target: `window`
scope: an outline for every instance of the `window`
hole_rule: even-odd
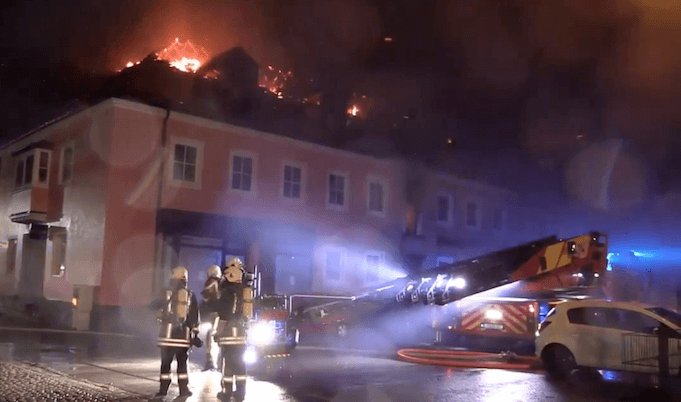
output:
[[[341,261],[342,255],[340,251],[327,251],[326,256],[326,262],[325,266],[326,268],[325,275],[326,279],[336,280],[340,280],[341,274]]]
[[[232,189],[251,192],[252,188],[253,166],[253,159],[250,157],[239,155],[234,155],[232,159]]]
[[[60,184],[64,183],[68,183],[72,178],[73,174],[74,156],[74,150],[72,146],[67,146],[62,149],[60,160],[60,173],[59,180]]]
[[[169,149],[171,153],[168,157],[168,161],[166,171],[169,185],[176,187],[190,188],[200,190],[202,185],[202,171],[204,143],[200,141],[185,138],[171,137],[170,142]]]
[[[382,212],[384,211],[384,200],[383,185],[380,183],[375,183],[371,182],[369,189],[369,208],[371,211]]]
[[[569,322],[574,324],[585,325],[607,328],[617,328],[619,319],[614,309],[589,307],[587,308],[576,308],[568,310],[567,314]]]
[[[197,148],[195,147],[183,144],[175,144],[174,151],[173,180],[179,181],[192,182],[196,182],[197,154]]]
[[[618,329],[626,331],[649,334],[654,334],[654,330],[660,328],[662,324],[653,318],[641,313],[629,310],[617,309],[616,311],[619,316],[619,322]]]
[[[6,274],[14,274],[16,266],[17,243],[17,239],[8,239],[8,245],[6,257]]]
[[[286,165],[284,168],[283,196],[289,198],[300,198],[301,196],[302,169],[299,167]]]
[[[345,177],[337,174],[329,174],[329,192],[328,203],[332,205],[343,206],[345,205]]]
[[[503,229],[503,210],[501,209],[495,209],[494,213],[493,222],[494,229],[499,230]]]
[[[20,188],[35,185],[48,185],[49,175],[50,152],[45,150],[36,150],[19,157],[16,167],[15,176],[15,188]]]
[[[66,259],[66,254],[67,238],[65,230],[61,230],[57,233],[54,233],[52,237],[52,266],[51,270],[53,276],[63,276],[65,271]]]
[[[477,227],[478,225],[477,206],[475,202],[468,202],[467,204],[466,217],[466,221],[467,225],[473,227]]]
[[[437,198],[438,207],[437,218],[438,222],[445,222],[445,223],[450,221],[450,206],[449,197],[445,195],[439,195]]]
[[[449,265],[454,263],[454,258],[452,257],[437,257],[436,262],[436,267],[444,266]]]
[[[366,255],[366,263],[365,267],[366,271],[366,281],[369,283],[374,283],[380,281],[380,275],[381,265],[383,261],[383,253],[373,252]]]

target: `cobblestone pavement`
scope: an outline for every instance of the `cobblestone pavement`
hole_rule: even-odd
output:
[[[40,365],[31,364],[22,362],[0,361],[0,402],[59,402],[63,401],[74,402],[138,402],[147,400],[141,396],[109,386],[102,385],[74,379],[64,374],[53,371]]]

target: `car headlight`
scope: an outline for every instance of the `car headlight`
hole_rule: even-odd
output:
[[[257,345],[266,345],[271,344],[275,340],[276,336],[276,331],[273,325],[269,323],[263,322],[259,322],[250,328],[248,335],[248,342]]]

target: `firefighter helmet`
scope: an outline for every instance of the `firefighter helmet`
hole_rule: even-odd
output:
[[[243,262],[240,258],[236,257],[231,257],[227,262],[226,267],[223,273],[226,278],[229,282],[236,283],[241,283],[243,278],[244,268]]]
[[[209,278],[214,277],[215,277],[219,278],[221,274],[221,270],[219,266],[217,265],[210,265],[212,266],[208,267],[207,273]]]
[[[188,272],[186,268],[179,266],[175,268],[174,268],[172,272],[172,279],[179,281],[186,282],[188,281]]]

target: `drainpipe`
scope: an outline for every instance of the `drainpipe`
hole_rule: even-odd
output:
[[[167,142],[167,128],[171,109],[169,105],[166,108],[166,112],[162,124],[160,142],[159,153],[158,157],[159,159],[158,182],[156,210],[156,237],[158,237],[158,221],[159,213],[162,208],[163,191],[165,174],[165,165]],[[154,244],[155,244],[153,268],[154,274],[152,277],[152,291],[156,292],[158,286],[160,281],[159,274],[162,268],[160,265],[164,260],[163,256],[158,256],[163,250],[163,244],[159,244],[158,238],[156,238]],[[164,241],[163,236],[160,242]]]

